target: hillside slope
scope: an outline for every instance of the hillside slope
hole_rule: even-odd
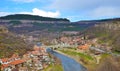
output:
[[[6,31],[8,30],[3,30],[3,26],[2,29],[0,26],[0,58],[6,57],[10,57],[12,54],[17,53],[20,55],[24,54],[26,51],[31,50],[32,46],[27,44],[23,39],[10,32]]]
[[[120,43],[119,45],[120,41],[120,36],[119,38],[120,34],[120,20],[115,21],[117,20],[113,21],[104,22],[100,24],[98,24],[90,28],[86,31],[85,32],[86,35],[89,35],[89,38],[98,38],[99,39],[98,43],[99,41],[99,44],[107,44],[112,47],[113,47],[112,50],[118,52],[120,52]]]

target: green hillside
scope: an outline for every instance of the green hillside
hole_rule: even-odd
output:
[[[69,22],[69,20],[65,18],[56,18],[44,17],[35,15],[21,14],[14,14],[16,15],[11,15],[0,17],[0,19],[5,20],[33,20],[46,21],[65,21]]]

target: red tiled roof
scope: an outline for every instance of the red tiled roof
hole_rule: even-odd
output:
[[[89,45],[85,44],[86,45],[78,46],[79,49],[83,50],[87,50],[89,47]]]
[[[2,64],[2,69],[3,69],[11,65],[15,65],[20,64],[26,61],[23,60],[16,60],[12,62],[7,64]]]
[[[9,64],[15,65],[20,64],[25,62],[25,60],[16,60],[12,62]]]
[[[8,58],[4,58],[0,60],[2,60],[2,62],[7,62],[8,60]]]
[[[39,54],[39,51],[32,51],[32,54]]]

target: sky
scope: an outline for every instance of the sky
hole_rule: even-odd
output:
[[[98,19],[113,18],[119,18],[120,16],[120,0],[0,0],[0,16],[5,16],[11,14],[26,14],[37,15],[46,17],[61,18],[66,18],[73,22],[83,20],[94,20]]]

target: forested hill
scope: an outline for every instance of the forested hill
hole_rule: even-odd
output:
[[[65,18],[56,18],[44,17],[35,15],[21,14],[14,14],[16,15],[11,15],[0,17],[1,20],[31,20],[44,21],[64,21],[69,22],[69,20]]]
[[[22,38],[18,36],[17,35],[10,32],[9,31],[6,27],[2,26],[0,26],[0,58],[9,57],[10,57],[15,53],[20,54],[18,55],[23,55],[25,53],[30,50],[32,50],[33,45],[29,44]]]

